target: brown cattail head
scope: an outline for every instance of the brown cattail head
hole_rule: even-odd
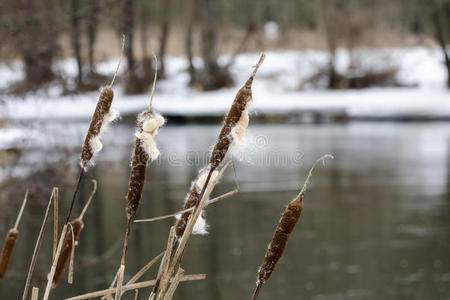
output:
[[[14,228],[13,228],[11,229],[10,229],[5,239],[0,257],[0,278],[3,278],[5,274],[12,254],[15,246],[15,244],[19,234],[18,230]]]
[[[78,242],[77,241],[84,226],[84,224],[81,218],[78,218],[71,222],[70,230],[67,233],[65,237],[56,267],[55,273],[53,278],[52,287],[56,287],[57,284],[62,276],[63,272],[71,254],[73,246],[72,233],[73,229],[73,236],[74,242]]]
[[[278,224],[270,244],[258,273],[258,281],[263,283],[267,281],[271,275],[278,261],[281,257],[286,247],[287,241],[290,235],[300,218],[303,206],[303,202],[304,192],[301,195],[289,203],[282,216]]]
[[[111,87],[106,87],[102,89],[102,90],[95,110],[83,145],[81,155],[81,163],[82,167],[86,167],[92,158],[95,152],[100,151],[102,147],[100,140],[100,134],[102,130],[102,127],[115,118],[115,113],[110,111],[111,105],[114,97],[114,93]]]
[[[257,288],[254,294],[254,299],[257,294],[261,285],[269,279],[284,251],[289,237],[298,221],[300,219],[303,207],[303,200],[307,186],[312,175],[312,172],[318,162],[323,161],[327,158],[334,158],[330,155],[325,155],[316,160],[310,170],[303,186],[297,197],[289,203],[282,216],[278,224],[263,261],[258,272],[257,281]]]
[[[131,167],[128,190],[127,197],[127,214],[134,217],[138,210],[145,182],[147,165],[149,160],[153,160],[157,158],[159,154],[159,152],[153,139],[157,132],[159,127],[163,125],[165,121],[162,116],[150,109],[141,113],[138,117],[138,129],[136,133],[136,138]]]
[[[252,99],[252,91],[251,89],[254,77],[258,68],[265,58],[265,54],[262,54],[258,63],[255,67],[254,72],[246,82],[244,86],[239,90],[231,107],[226,117],[217,141],[214,147],[211,157],[210,161],[210,165],[214,168],[218,167],[223,160],[230,146],[233,141],[233,136],[231,133],[233,129],[239,121],[246,110],[248,104]],[[245,114],[244,117],[248,118]]]

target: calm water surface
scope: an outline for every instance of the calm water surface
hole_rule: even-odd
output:
[[[270,280],[262,289],[259,299],[450,299],[450,204],[449,147],[450,123],[350,123],[341,125],[251,125],[248,150],[234,155],[238,158],[237,175],[242,192],[235,197],[208,207],[206,213],[209,235],[194,236],[190,241],[182,264],[187,273],[207,273],[207,280],[180,284],[174,299],[249,299],[254,286],[257,270],[281,213],[286,205],[298,192],[310,166],[320,155],[331,153],[336,158],[317,168],[306,196],[302,218],[289,241],[286,252]],[[8,274],[0,283],[0,299],[17,299],[21,295],[26,273],[51,186],[56,184],[61,187],[61,220],[69,201],[77,171],[77,152],[87,124],[70,123],[58,127],[41,124],[37,131],[47,130],[46,136],[54,136],[47,141],[37,134],[18,151],[15,157],[2,167],[5,174],[23,177],[15,180],[4,179],[1,217],[0,234],[5,234],[18,212],[20,195],[27,185],[31,189],[30,203],[20,227],[20,236]],[[52,299],[59,299],[108,287],[118,266],[125,223],[125,202],[131,150],[133,146],[133,124],[117,125],[106,134],[104,151],[83,183],[75,214],[79,213],[91,189],[89,179],[96,178],[99,184],[98,192],[85,218],[85,225],[75,255],[75,282],[71,285],[62,282],[52,293]],[[157,216],[178,210],[199,167],[205,166],[208,153],[218,134],[219,126],[169,126],[162,129],[157,138],[162,157],[150,166],[139,218]],[[164,248],[172,219],[153,223],[135,224],[129,247],[126,280]],[[43,288],[50,261],[52,225],[50,221],[32,284]],[[213,194],[218,195],[234,188],[234,175],[230,168]],[[142,289],[138,299],[147,299],[150,290]],[[157,268],[152,268],[144,279],[152,279]],[[135,293],[129,293],[122,299],[133,299]],[[15,200],[7,200],[5,194]]]

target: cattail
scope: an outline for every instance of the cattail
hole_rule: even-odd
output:
[[[100,139],[102,131],[106,128],[107,124],[114,120],[118,115],[117,111],[110,108],[114,97],[114,93],[112,87],[121,63],[125,41],[125,36],[122,42],[121,56],[114,76],[109,86],[103,88],[96,106],[96,108],[92,117],[91,122],[82,147],[81,158],[81,167],[85,169],[95,153],[100,151],[103,146]]]
[[[103,129],[105,128],[106,124],[110,122],[116,118],[117,114],[115,110],[110,109],[114,96],[114,91],[110,87],[106,87],[102,89],[95,111],[93,116],[82,148],[81,157],[81,165],[84,169],[92,158],[94,154],[102,149],[102,144],[100,140],[100,136]]]
[[[2,250],[0,254],[0,278],[3,278],[7,270],[9,262],[11,258],[19,232],[17,229],[21,219],[23,212],[25,206],[27,201],[28,195],[28,189],[26,192],[17,218],[14,227],[9,230],[5,239]]]
[[[145,182],[147,165],[150,160],[155,160],[159,156],[159,152],[154,141],[154,137],[157,133],[159,127],[163,125],[165,121],[162,116],[151,109],[147,109],[138,116],[138,130],[136,133],[136,140],[133,155],[130,174],[127,198],[127,212],[132,218],[136,215],[140,202]]]
[[[82,219],[78,218],[71,222],[71,228],[66,235],[60,254],[58,260],[55,273],[53,278],[52,287],[56,287],[57,284],[62,276],[63,272],[71,254],[73,248],[74,242],[76,243],[84,226]],[[72,229],[73,231],[73,237],[72,234]]]
[[[4,243],[1,254],[0,259],[0,278],[3,278],[6,272],[14,247],[19,234],[18,230],[17,230],[13,228],[9,230]]]
[[[256,298],[263,283],[264,283],[269,279],[273,272],[277,263],[282,256],[287,244],[289,237],[300,218],[303,207],[303,200],[307,186],[312,174],[312,172],[317,163],[326,159],[327,158],[334,158],[330,155],[326,155],[319,158],[313,165],[310,170],[307,178],[300,192],[295,199],[290,202],[284,212],[276,228],[275,232],[267,250],[263,261],[259,269],[257,279],[257,286],[253,294],[252,300],[256,299]]]
[[[137,122],[136,140],[132,160],[128,187],[126,208],[127,214],[127,219],[125,236],[122,251],[121,265],[117,282],[116,300],[120,299],[122,290],[123,273],[125,269],[125,263],[128,246],[128,242],[131,230],[131,224],[133,219],[136,215],[139,208],[145,182],[147,166],[148,162],[157,159],[160,153],[154,140],[159,128],[164,125],[165,119],[158,113],[153,110],[152,103],[156,84],[157,72],[155,72],[152,88],[149,107],[138,115]],[[154,56],[156,62],[156,56]]]
[[[78,240],[81,232],[84,226],[83,218],[96,192],[97,186],[96,180],[92,180],[93,185],[93,189],[90,196],[83,209],[79,217],[74,220],[69,224],[71,224],[70,229],[65,236],[64,240],[57,262],[55,272],[52,283],[52,288],[56,287],[56,286],[61,278],[68,261],[71,255],[74,250],[74,245]]]
[[[231,144],[235,141],[238,143],[243,139],[249,120],[247,108],[248,104],[252,101],[252,91],[251,89],[254,78],[259,67],[265,59],[265,54],[262,54],[258,62],[255,66],[252,74],[241,89],[239,90],[231,107],[226,117],[220,133],[211,155],[210,164],[212,168],[218,167],[223,160]]]
[[[188,209],[195,206],[199,203],[201,190],[204,186],[209,169],[208,168],[201,170],[199,174],[193,183],[192,183],[190,191],[183,206],[183,210]],[[176,230],[176,237],[181,238],[184,232],[189,218],[193,211],[183,213],[178,221],[175,226]],[[213,179],[218,175],[218,171],[214,171],[211,177]],[[197,221],[196,225],[200,223],[206,224],[201,219],[201,215]],[[194,232],[202,232],[202,228],[198,228],[198,230],[194,229]]]

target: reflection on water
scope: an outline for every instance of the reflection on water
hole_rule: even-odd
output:
[[[249,147],[245,153],[235,153],[241,160],[237,165],[237,174],[242,192],[233,198],[209,207],[206,212],[210,234],[191,238],[183,262],[186,273],[208,273],[206,281],[180,284],[175,299],[249,299],[254,285],[257,270],[283,208],[296,194],[312,162],[327,152],[335,156],[334,160],[317,169],[305,200],[304,213],[272,278],[262,289],[260,299],[448,299],[450,295],[450,197],[448,136],[450,125],[438,123],[415,124],[367,123],[352,123],[344,125],[286,125],[252,126]],[[124,232],[125,202],[133,128],[131,124],[117,126],[105,136],[105,149],[87,178],[96,178],[100,184],[97,195],[85,219],[86,226],[81,236],[76,252],[75,281],[73,285],[61,284],[52,294],[54,300],[107,287],[119,263],[121,244]],[[150,166],[139,218],[177,211],[198,168],[205,164],[208,152],[218,133],[219,126],[170,126],[161,130],[157,140],[163,157]],[[57,182],[62,188],[61,211],[67,206],[76,172],[77,148],[63,152],[57,142],[51,147],[27,145],[17,163],[22,169],[39,162],[39,171],[28,171],[26,181],[35,193],[20,229],[21,233],[8,275],[0,284],[0,299],[16,299],[21,293],[30,258],[51,185]],[[172,219],[148,224],[136,224],[132,233],[126,272],[127,279],[163,249]],[[49,225],[32,285],[43,287],[51,253],[51,225]],[[1,213],[0,233],[4,234],[13,221],[20,203],[6,206],[6,199],[1,204],[10,209]],[[231,169],[216,190],[216,195],[233,189],[234,179]],[[25,184],[10,181],[6,187],[14,186],[13,196],[19,198]],[[65,139],[82,140],[85,124]],[[80,196],[85,200],[90,192],[91,184],[85,179]],[[51,158],[58,152],[66,164],[55,165]],[[140,291],[140,299],[148,299],[149,289]],[[151,279],[156,272],[154,268],[144,279]],[[77,203],[76,212],[81,212],[81,203]],[[123,299],[133,299],[134,294],[130,293]]]

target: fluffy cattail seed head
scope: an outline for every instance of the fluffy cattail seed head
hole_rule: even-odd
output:
[[[110,121],[115,118],[115,114],[110,112],[111,105],[114,97],[114,93],[111,87],[106,87],[102,89],[102,90],[95,110],[83,145],[81,155],[81,163],[82,167],[86,167],[92,158],[94,153],[101,150],[102,146],[100,139],[100,135],[103,127]]]
[[[228,150],[234,139],[239,139],[243,138],[246,129],[248,125],[248,119],[247,106],[252,100],[252,85],[255,74],[265,57],[266,55],[262,54],[259,61],[256,66],[253,73],[242,88],[238,92],[232,105],[226,117],[217,141],[212,152],[210,162],[211,168],[217,168],[223,160]],[[238,123],[238,128],[235,128]]]
[[[159,114],[150,109],[143,112],[138,116],[138,128],[136,134],[136,138],[131,167],[128,190],[127,197],[127,213],[134,218],[138,210],[145,182],[147,165],[150,160],[155,160],[159,155],[159,151],[154,140],[154,136],[157,134],[158,130],[165,122],[164,118]]]

